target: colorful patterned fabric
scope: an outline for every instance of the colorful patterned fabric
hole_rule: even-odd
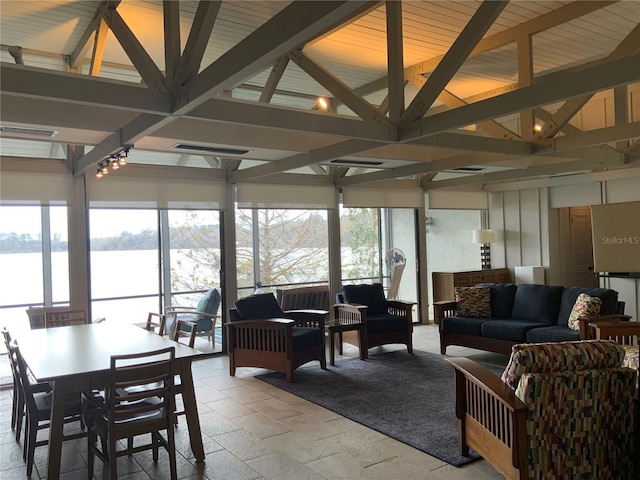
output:
[[[515,390],[523,374],[528,373],[545,373],[594,369],[614,367],[620,367],[625,354],[625,349],[613,341],[605,340],[591,340],[587,341],[559,342],[530,344],[518,344],[513,346],[509,362],[502,375],[502,381]]]
[[[490,298],[490,289],[482,287],[481,288],[473,287],[455,287],[455,299],[457,303],[456,308],[456,316],[465,317],[491,317]]]
[[[622,347],[625,349],[625,354],[622,365],[624,367],[630,368],[636,371],[640,371],[640,349],[638,345],[626,345]]]
[[[515,394],[528,406],[527,430],[528,460],[528,479],[585,479],[612,480],[636,478],[633,471],[634,455],[634,396],[637,374],[628,368],[605,368],[538,374],[523,374]]]
[[[600,298],[591,296],[585,293],[579,294],[568,318],[568,327],[574,330],[579,330],[579,323],[578,318],[584,316],[595,316],[599,314],[602,303]]]

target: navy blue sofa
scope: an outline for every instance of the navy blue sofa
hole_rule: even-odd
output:
[[[570,287],[529,284],[492,284],[487,286],[490,290],[491,317],[464,317],[456,316],[456,302],[447,301],[434,303],[434,318],[439,327],[441,353],[446,355],[446,348],[450,345],[463,346],[510,355],[512,346],[519,343],[534,343],[572,341],[589,338],[588,323],[616,318],[629,319],[624,313],[624,302],[618,302],[618,292],[610,289],[586,287]],[[581,292],[602,299],[600,316],[581,320],[580,331],[574,330],[568,327],[568,319],[576,299]]]

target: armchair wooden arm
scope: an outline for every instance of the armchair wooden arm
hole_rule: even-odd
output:
[[[620,321],[611,321],[607,322],[601,322],[588,324],[594,330],[595,334],[594,338],[598,340],[605,339],[612,340],[622,345],[638,345],[640,337],[640,322]]]
[[[434,313],[434,323],[439,325],[444,317],[449,317],[454,316],[457,302],[453,301],[439,301],[433,303]]]
[[[445,362],[449,363],[455,370],[456,417],[458,418],[459,434],[459,447],[461,455],[468,455],[469,448],[473,448],[499,472],[509,479],[526,478],[527,470],[527,437],[526,424],[528,407],[516,397],[513,391],[496,376],[484,367],[471,360],[464,358],[444,358]]]
[[[362,305],[341,303],[333,305],[335,320],[343,324],[358,323],[366,323],[368,306]]]
[[[391,314],[406,317],[411,323],[413,307],[417,302],[402,300],[387,300],[388,312]]]
[[[627,323],[631,318],[631,316],[622,314],[610,314],[612,315],[584,316],[578,318],[579,325],[580,339],[583,340],[596,339],[594,325],[599,323],[622,322]]]

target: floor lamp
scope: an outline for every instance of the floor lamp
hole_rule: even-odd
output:
[[[495,231],[492,229],[480,229],[476,230],[473,230],[473,243],[480,244],[481,261],[482,269],[491,269],[490,250],[490,243],[495,242]]]

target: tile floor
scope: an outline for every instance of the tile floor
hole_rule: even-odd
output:
[[[206,458],[204,463],[196,463],[191,454],[185,420],[181,418],[177,431],[177,454],[179,479],[264,480],[307,480],[370,479],[375,480],[502,479],[485,461],[474,462],[462,468],[456,468],[404,444],[254,378],[262,370],[239,368],[235,377],[229,377],[227,357],[214,357],[195,363],[194,370]],[[11,390],[0,390],[0,479],[26,478],[26,468],[22,460],[21,446],[16,443],[10,427]],[[161,450],[159,463],[153,464],[150,451],[118,459],[119,479],[169,479],[167,456]],[[87,479],[85,438],[63,443],[62,479]],[[437,326],[416,326],[414,336],[414,348],[439,353]],[[506,364],[507,357],[459,347],[449,347],[448,354],[464,356],[500,365]],[[46,447],[38,447],[36,451],[36,463],[32,479],[44,478],[46,470]],[[94,475],[98,478],[108,475],[97,459]],[[345,345],[344,356],[357,356],[357,349]],[[390,346],[383,349],[392,350],[397,346]],[[6,363],[6,355],[0,361]]]

